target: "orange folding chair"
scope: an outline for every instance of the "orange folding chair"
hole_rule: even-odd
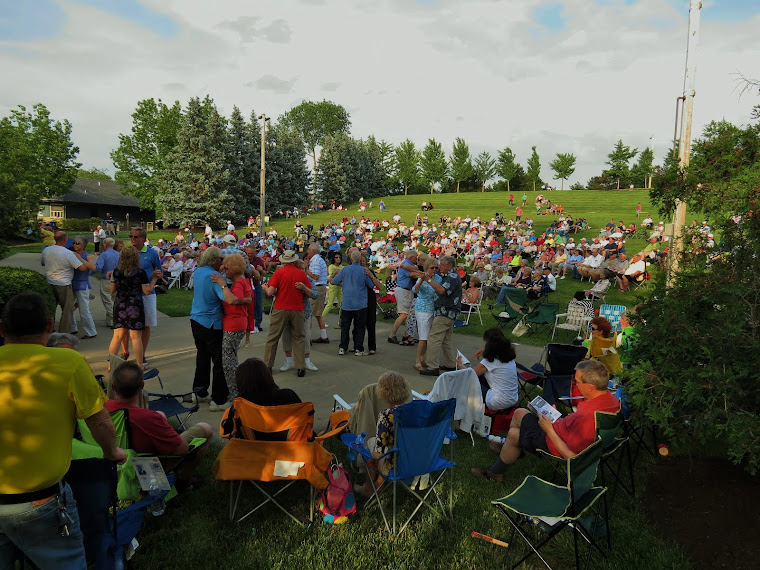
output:
[[[314,433],[314,408],[311,402],[276,406],[259,406],[241,398],[235,398],[232,407],[226,411],[220,425],[220,436],[229,440],[215,461],[214,474],[216,480],[231,481],[229,519],[234,521],[244,481],[248,481],[264,496],[264,500],[235,522],[240,522],[266,504],[271,502],[296,522],[303,526],[304,522],[277,501],[277,497],[297,481],[306,480],[310,483],[310,510],[309,521],[313,521],[314,489],[325,489],[329,481],[325,475],[333,456],[322,446],[325,440],[340,433],[348,426],[349,416],[347,410],[332,412],[327,430],[319,434]],[[260,482],[286,481],[284,485],[271,495]],[[239,483],[235,493],[235,482]]]

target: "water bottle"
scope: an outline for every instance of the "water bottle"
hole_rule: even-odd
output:
[[[165,511],[164,491],[160,487],[155,477],[151,477],[149,484],[148,496],[154,501],[149,505],[148,510],[153,516],[161,516]]]
[[[366,435],[366,432],[362,432],[362,434],[355,437],[355,439],[350,446],[347,453],[347,461],[351,462],[356,461],[358,454],[358,450],[364,447]]]

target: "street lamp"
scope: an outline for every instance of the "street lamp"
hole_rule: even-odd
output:
[[[259,232],[261,237],[264,237],[266,232],[265,227],[265,156],[266,132],[266,124],[271,119],[264,114],[257,117],[262,120],[261,139],[261,154],[260,177],[260,217]]]

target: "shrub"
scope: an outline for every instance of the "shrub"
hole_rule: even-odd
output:
[[[59,229],[64,229],[62,230],[81,232],[81,231],[90,232],[98,225],[101,225],[103,220],[101,218],[93,217],[94,218],[83,219],[67,218],[59,221],[57,225]]]
[[[585,190],[586,188],[583,184],[576,182],[570,188],[570,190]]]
[[[55,315],[56,302],[51,288],[43,275],[36,271],[15,267],[0,267],[0,313],[1,315],[5,305],[11,298],[17,294],[25,292],[35,292],[40,294],[46,301],[52,315]]]
[[[9,251],[9,247],[6,241],[1,239],[0,240],[0,259],[2,259],[6,257]]]

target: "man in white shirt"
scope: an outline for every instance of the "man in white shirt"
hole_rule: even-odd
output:
[[[584,259],[584,262],[578,268],[578,272],[582,278],[586,278],[590,276],[590,271],[599,268],[603,262],[604,258],[599,249],[594,249],[592,255]]]
[[[543,275],[546,281],[546,283],[551,292],[555,292],[557,287],[557,283],[556,278],[551,271],[550,267],[547,266],[543,268]]]
[[[58,332],[68,333],[72,332],[72,324],[75,300],[71,285],[75,270],[87,271],[80,256],[65,247],[68,239],[67,235],[63,230],[55,233],[54,238],[55,242],[53,246],[46,247],[42,253],[42,257],[46,271],[46,278],[53,291],[57,305],[61,305],[62,313],[59,323]]]
[[[313,243],[308,248],[306,256],[307,266],[306,271],[307,275],[313,279],[318,292],[318,298],[310,300],[312,311],[312,316],[315,317],[320,328],[320,337],[311,341],[313,343],[329,343],[323,312],[326,298],[328,273],[327,266],[325,261],[320,254],[322,249],[319,244]],[[310,323],[308,323],[306,332],[309,333],[310,329]]]
[[[624,292],[628,290],[631,281],[641,281],[645,278],[646,270],[646,264],[643,258],[638,254],[633,257],[632,261],[622,276],[616,276],[620,287],[620,290]]]

